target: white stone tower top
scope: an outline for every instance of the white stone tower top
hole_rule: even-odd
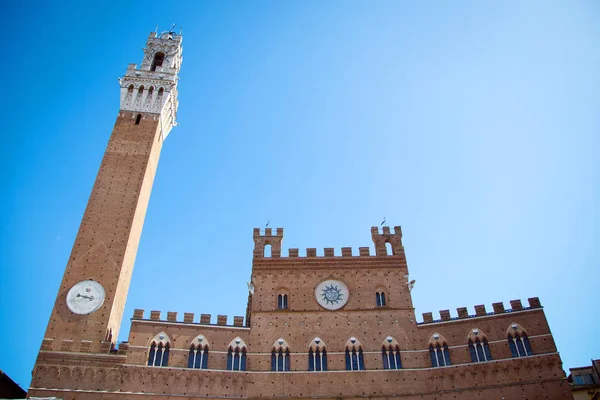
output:
[[[138,70],[137,64],[130,64],[124,77],[120,79],[121,88],[120,103],[121,110],[147,114],[160,114],[163,140],[167,136],[173,126],[177,125],[175,119],[178,106],[177,91],[178,73],[180,69],[182,60],[182,36],[171,31],[166,31],[159,34],[153,32],[149,34],[144,52],[144,58]]]

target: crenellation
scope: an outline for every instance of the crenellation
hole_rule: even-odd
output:
[[[144,311],[146,310],[140,309],[134,309],[133,319],[143,319],[144,317]]]
[[[316,252],[316,248],[307,248],[306,251],[306,257],[315,257],[317,256]]]
[[[177,312],[169,311],[167,313],[167,321],[173,322],[177,321]]]
[[[529,307],[523,307],[521,300],[510,300],[511,308],[506,310],[502,302],[497,302],[492,304],[493,308],[493,312],[487,312],[485,305],[478,305],[474,306],[475,314],[469,315],[467,307],[460,307],[456,309],[458,317],[451,318],[449,310],[443,310],[439,311],[440,315],[440,319],[434,320],[431,312],[422,313],[423,317],[423,323],[431,323],[444,321],[455,320],[502,314],[529,309],[543,308],[542,307],[538,297],[528,298]]]
[[[73,340],[67,339],[62,340],[60,350],[60,351],[67,352],[71,351],[72,349],[73,344]]]
[[[234,316],[234,321],[233,326],[235,326],[239,327],[243,326],[244,317],[242,316]]]
[[[475,315],[478,316],[483,316],[487,315],[486,309],[485,305],[475,305]]]
[[[225,315],[217,315],[217,325],[227,325],[227,316]]]
[[[211,318],[211,314],[201,314],[200,321],[201,324],[210,324]]]
[[[335,256],[334,252],[334,248],[325,248],[324,251],[324,256],[327,257],[333,257]]]
[[[81,340],[80,345],[80,349],[79,351],[83,353],[89,353],[91,349],[92,341],[90,340]]]
[[[518,311],[523,309],[522,303],[520,299],[516,299],[518,300],[512,300],[510,301],[511,307],[513,311]]]
[[[528,298],[528,301],[530,308],[542,308],[541,303],[538,297],[531,297],[533,298]]]
[[[505,313],[505,310],[503,302],[496,302],[498,303],[493,303],[492,306],[495,314]]]
[[[342,247],[341,252],[342,250],[342,257],[352,257],[352,248],[350,247]]]
[[[446,310],[440,310],[439,312],[441,321],[448,321],[451,319],[450,312],[447,308]]]
[[[150,313],[150,320],[160,320],[161,318],[161,311],[153,310]]]
[[[299,257],[299,249],[297,248],[290,248],[288,251],[289,256],[290,258],[294,258]]]
[[[370,251],[369,247],[359,247],[359,256],[363,257],[368,256],[370,256]]]
[[[129,347],[129,343],[125,341],[126,342],[121,342],[118,347],[118,354],[121,355],[127,355],[128,353]]]
[[[193,323],[194,319],[194,313],[185,312],[184,315],[184,322],[187,323]]]
[[[426,323],[432,323],[434,320],[431,312],[425,312],[427,313],[422,313],[423,318],[423,322]]]

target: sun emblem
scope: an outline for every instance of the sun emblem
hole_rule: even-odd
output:
[[[347,303],[349,296],[349,291],[346,284],[339,280],[329,279],[331,280],[326,280],[317,285],[315,289],[315,297],[318,303],[324,308],[330,310],[336,310],[341,308]]]
[[[326,285],[324,289],[322,289],[322,293],[321,295],[323,299],[327,304],[331,303],[333,306],[333,304],[337,304],[342,300],[343,296],[342,290],[337,287],[339,286],[331,284],[333,285],[327,286]]]

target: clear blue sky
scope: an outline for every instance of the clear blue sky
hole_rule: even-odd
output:
[[[4,5],[5,34],[1,69],[3,73],[1,173],[0,326],[5,336],[0,367],[26,388],[67,260],[119,107],[118,80],[130,63],[140,63],[146,36],[157,26],[167,30],[174,21],[184,29],[184,59],[181,73],[179,123],[166,140],[152,195],[129,294],[120,340],[126,340],[133,309],[222,314],[244,316],[252,252],[252,227],[285,227],[284,255],[289,247],[355,247],[371,245],[369,228],[386,217],[388,225],[402,225],[411,278],[418,280],[412,295],[418,313],[449,308],[456,316],[456,307],[482,305],[539,295],[566,368],[589,364],[591,358],[600,358],[596,340],[600,325],[598,285],[600,249],[600,4],[596,1],[486,1],[375,2],[345,1],[198,1],[10,2]]]

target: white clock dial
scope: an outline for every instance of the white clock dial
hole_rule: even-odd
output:
[[[92,280],[85,280],[74,285],[68,292],[66,300],[69,310],[76,314],[84,315],[92,313],[101,307],[105,299],[105,291],[101,284]]]
[[[316,299],[319,304],[326,309],[331,310],[336,310],[342,308],[347,302],[349,298],[349,290],[346,284],[337,280],[326,280],[317,285],[315,292]]]

